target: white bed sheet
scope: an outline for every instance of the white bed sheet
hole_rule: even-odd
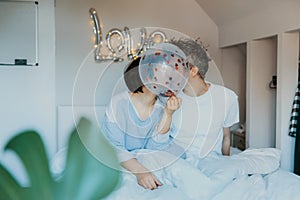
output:
[[[238,173],[239,177],[227,183],[222,185],[223,187],[214,195],[209,199],[220,200],[228,199],[235,200],[281,200],[286,199],[293,200],[300,199],[300,176],[290,173],[279,168],[279,156],[275,151],[269,150],[270,155],[265,159],[258,159],[250,165],[248,169],[241,169]],[[175,173],[167,177],[162,173],[155,173],[159,179],[164,181],[164,185],[158,189],[153,191],[144,189],[138,185],[134,175],[127,173],[123,173],[119,188],[104,199],[108,200],[122,200],[126,199],[131,200],[164,200],[168,199],[177,200],[188,200],[190,195],[187,194],[173,182],[175,180],[180,181],[175,175],[185,167],[180,164],[175,168]],[[63,106],[59,108],[58,150],[64,148],[71,129],[74,127],[74,118],[82,115],[100,119],[104,115],[105,106],[100,106],[96,108],[97,117],[95,115],[95,108],[90,106],[80,107],[76,107],[74,112],[74,107],[68,106]],[[51,168],[54,175],[58,177],[64,168],[65,151],[61,150],[53,157]],[[204,174],[209,177],[215,171],[227,171],[225,166],[212,160],[201,163],[201,169]],[[192,180],[193,177],[189,178],[180,173],[181,176],[191,180],[192,183],[196,182],[195,186],[202,190],[206,189],[205,180]],[[259,154],[268,155],[263,151],[245,151],[251,154],[247,157],[258,158]],[[255,174],[250,176],[244,174],[253,169],[257,170]],[[235,149],[231,149],[232,154],[237,154],[240,152]],[[229,161],[227,168],[231,166]],[[200,164],[196,162],[195,165]],[[260,168],[264,166],[264,169]],[[260,175],[258,172],[262,172]]]
[[[296,175],[281,169],[279,169],[267,175],[262,175],[258,174],[250,176],[247,175],[239,177],[226,187],[220,194],[217,195],[212,199],[217,200],[229,199],[236,200],[282,200],[286,199],[291,200],[298,200],[300,196],[300,177]]]
[[[210,188],[217,191],[207,191],[203,192],[203,196],[197,198],[192,195],[188,194],[189,191],[176,186],[176,181],[172,182],[172,177],[174,180],[184,176],[183,174],[179,174],[180,165],[176,167],[175,173],[167,175],[163,173],[154,173],[165,184],[158,189],[153,191],[144,189],[137,184],[135,176],[128,173],[123,173],[122,181],[119,188],[106,198],[106,200],[136,199],[140,200],[157,199],[176,199],[180,200],[193,199],[205,199],[222,200],[226,199],[237,200],[279,200],[286,199],[293,200],[300,199],[300,177],[292,173],[280,169],[278,164],[280,159],[278,151],[270,149],[256,150],[246,151],[246,155],[247,159],[254,159],[254,162],[249,161],[250,165],[246,168],[247,164],[242,166],[246,167],[239,171],[236,178],[229,182],[224,184],[220,184],[218,188]],[[210,177],[217,168],[221,169],[221,174],[223,169],[227,170],[227,163],[217,162],[212,169],[212,163],[210,159],[208,163],[202,162],[203,166],[201,170],[206,176]],[[208,185],[206,185],[206,180],[192,180],[194,177],[189,177],[192,184],[198,183],[194,186],[202,190],[210,190]],[[254,173],[252,175],[248,175],[252,168]],[[248,161],[242,160],[244,162]]]

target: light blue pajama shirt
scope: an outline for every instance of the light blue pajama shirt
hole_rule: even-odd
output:
[[[118,156],[120,162],[123,162],[135,157],[134,154],[135,151],[141,149],[162,150],[168,147],[173,139],[173,129],[171,125],[170,130],[167,134],[161,134],[157,133],[157,126],[159,123],[163,114],[164,106],[159,100],[156,101],[152,112],[147,119],[143,120],[140,119],[135,108],[131,102],[129,93],[126,91],[116,95],[112,98],[110,103],[106,110],[106,112],[102,124],[102,130],[107,139],[116,147]]]

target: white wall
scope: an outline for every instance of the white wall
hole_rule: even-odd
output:
[[[49,157],[56,151],[57,141],[57,108],[61,105],[71,105],[74,82],[76,75],[79,81],[75,82],[75,104],[90,105],[96,100],[98,104],[106,104],[114,87],[121,75],[125,63],[114,64],[110,67],[106,68],[109,63],[94,63],[92,54],[88,56],[93,46],[93,34],[88,11],[90,7],[96,8],[103,24],[103,33],[106,34],[110,28],[118,28],[123,29],[125,25],[130,28],[155,26],[173,29],[195,38],[200,36],[202,41],[209,46],[209,52],[216,64],[220,66],[220,52],[218,48],[218,32],[217,27],[214,23],[194,0],[143,1],[133,0],[122,1],[110,0],[89,1],[69,0],[39,0],[39,23],[39,66],[30,68],[24,67],[0,67],[0,95],[1,101],[0,108],[1,114],[0,119],[2,126],[0,126],[0,147],[2,148],[13,135],[25,129],[34,129],[41,133],[42,137],[46,144]],[[26,178],[18,160],[9,152],[0,152],[0,161],[10,167],[26,185]],[[86,57],[88,59],[83,66],[81,64]],[[97,79],[104,74],[104,79]],[[80,65],[81,69],[77,75]]]
[[[246,140],[247,146],[256,148],[271,147],[275,147],[275,138],[276,134],[275,130],[276,126],[276,89],[269,89],[269,83],[272,79],[272,75],[276,75],[277,51],[277,42],[276,38],[270,38],[266,39],[258,40],[247,43],[247,91],[246,98],[247,96],[246,110],[247,136]]]
[[[95,104],[102,105],[108,102],[114,86],[121,76],[126,62],[119,63],[115,63],[109,66],[110,62],[98,63],[93,62],[93,55],[87,56],[93,46],[93,34],[88,11],[92,6],[96,9],[103,26],[103,31],[104,37],[111,28],[116,28],[123,29],[125,25],[130,28],[149,27],[159,27],[171,29],[181,32],[193,38],[200,37],[205,44],[209,44],[209,52],[212,57],[218,66],[220,65],[220,51],[218,48],[218,30],[214,23],[194,0],[167,0],[163,1],[157,0],[150,1],[128,0],[123,1],[111,0],[90,1],[70,0],[56,0],[56,90],[57,94],[56,99],[57,105],[71,105],[73,98],[74,104],[81,105],[91,105]],[[75,83],[76,74],[79,69],[78,79]],[[86,56],[87,60],[83,65],[82,63]],[[73,94],[73,88],[75,82],[74,97]]]
[[[233,90],[238,96],[239,103],[240,119],[240,123],[245,123],[246,119],[246,45],[244,44],[242,45],[238,45],[225,48],[222,49],[222,75],[224,82],[224,86],[225,86]]]
[[[282,156],[281,164],[284,169],[292,170],[293,160],[293,147],[294,143],[293,139],[287,136],[292,101],[296,85],[295,77],[297,76],[297,62],[299,54],[294,54],[299,51],[299,39],[295,39],[296,36],[288,36],[291,32],[300,30],[300,1],[296,0],[287,0],[279,2],[264,9],[259,10],[251,15],[246,15],[238,19],[219,26],[219,39],[220,47],[227,47],[243,43],[252,44],[253,40],[271,37],[278,37],[278,42],[277,51],[278,60],[277,61],[277,74],[278,86],[276,91],[278,99],[276,103],[276,146],[282,150]],[[254,86],[249,86],[247,81],[247,101],[256,101],[250,98],[249,93],[255,93],[255,88],[251,88]],[[251,121],[252,120],[248,114],[252,112],[252,108],[247,107],[247,113],[246,118]],[[247,72],[247,79],[253,80],[253,77]],[[260,123],[252,123],[253,127],[258,127]],[[262,122],[269,123],[268,119],[262,119]],[[258,51],[264,56],[265,52]],[[299,33],[291,33],[295,35]],[[286,39],[290,37],[294,39]],[[250,70],[249,66],[246,70]],[[247,123],[247,127],[251,126]]]
[[[56,142],[55,95],[54,79],[55,73],[54,53],[55,49],[54,40],[55,42],[54,27],[54,9],[53,0],[39,0],[39,12],[38,16],[39,22],[39,67],[15,67],[9,66],[0,68],[0,97],[1,101],[0,108],[0,125],[0,149],[0,160],[6,164],[24,181],[26,179],[22,176],[22,172],[18,167],[18,160],[9,152],[3,152],[2,150],[10,138],[17,133],[26,129],[34,129],[40,133],[47,146],[47,150],[50,155],[54,153],[56,148]]]
[[[219,37],[220,47],[232,46],[232,45],[244,43],[251,40],[256,39],[264,38],[276,35],[279,33],[300,29],[300,1],[296,0],[286,0],[279,2],[278,0],[275,4],[251,14],[252,15],[246,15],[236,20],[226,23],[219,27]]]

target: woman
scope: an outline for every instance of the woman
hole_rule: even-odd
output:
[[[131,62],[124,72],[124,80],[129,90],[116,95],[112,98],[109,107],[107,108],[102,127],[104,133],[108,139],[117,149],[119,160],[124,168],[133,173],[137,178],[138,184],[147,189],[153,190],[162,185],[160,181],[145,167],[135,158],[135,154],[138,150],[142,149],[161,150],[167,147],[170,143],[172,139],[172,126],[171,128],[172,114],[181,106],[181,100],[175,96],[169,97],[167,103],[164,105],[158,100],[157,95],[148,90],[143,84],[139,75],[139,63],[141,58],[137,58]]]

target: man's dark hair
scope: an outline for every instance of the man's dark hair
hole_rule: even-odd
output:
[[[141,80],[139,73],[139,69],[140,57],[134,59],[126,68],[124,72],[124,80],[126,84],[127,87],[131,92],[136,93],[140,92],[143,93],[142,87],[144,86],[144,85]]]

